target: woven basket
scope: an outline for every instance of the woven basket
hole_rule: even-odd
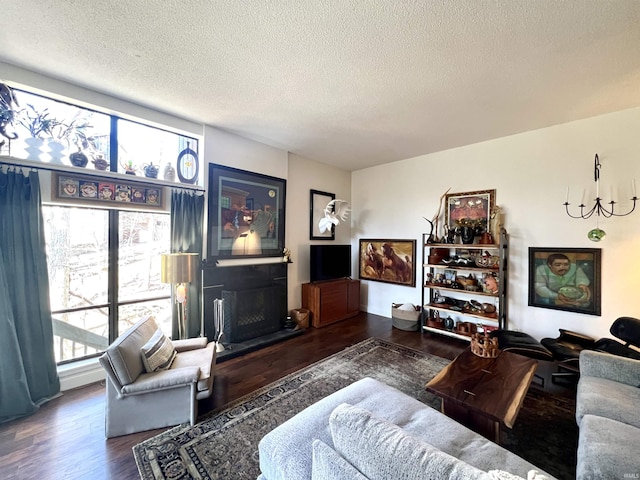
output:
[[[300,308],[301,309],[295,309],[291,311],[291,315],[296,324],[300,328],[305,328],[305,329],[309,327],[309,320],[310,312],[308,309],[304,309]]]

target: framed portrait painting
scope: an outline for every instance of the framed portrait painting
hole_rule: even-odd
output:
[[[529,305],[537,307],[568,311],[593,315],[601,315],[601,249],[559,248],[545,248],[529,247]]]
[[[482,227],[486,232],[490,232],[490,219],[491,211],[495,208],[496,196],[495,188],[490,190],[484,190],[460,193],[445,194],[445,223],[449,228],[453,228],[465,226]]]
[[[335,240],[335,225],[331,225],[330,229],[321,232],[319,226],[319,221],[325,216],[324,211],[327,206],[327,204],[336,198],[335,194],[312,189],[310,192],[310,240]]]
[[[370,239],[359,239],[359,279],[390,283],[414,287],[416,283],[415,257],[416,253],[416,240],[392,240]]]

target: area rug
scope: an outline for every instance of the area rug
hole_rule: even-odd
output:
[[[187,424],[180,425],[132,447],[142,480],[167,480],[254,479],[259,475],[258,442],[266,433],[318,400],[364,377],[372,377],[394,387],[434,408],[439,409],[440,399],[424,390],[424,384],[448,364],[448,360],[379,339],[370,338],[321,361],[287,376],[232,403],[222,410],[205,415],[193,428]],[[524,403],[514,429],[506,432],[503,441],[505,447],[561,479],[575,478],[575,452],[577,441],[577,429],[568,425],[573,416],[571,401],[558,398],[532,388]]]

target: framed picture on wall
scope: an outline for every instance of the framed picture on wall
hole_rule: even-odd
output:
[[[392,240],[370,239],[359,239],[359,275],[360,279],[405,285],[414,287],[416,283],[415,259],[416,251],[416,240]]]
[[[597,315],[601,315],[601,249],[560,248],[545,248],[529,247],[529,302],[530,306]]]
[[[278,178],[214,164],[210,164],[209,169],[208,237],[209,249],[209,256],[215,258],[277,256],[283,255],[285,226],[285,214],[286,180]]]
[[[324,218],[324,211],[328,204],[330,202],[336,198],[335,194],[311,189],[310,192],[310,240],[335,240],[335,225],[331,225],[329,229],[322,232],[319,227],[319,223],[322,218]]]
[[[458,193],[445,194],[445,203],[446,207],[445,216],[445,224],[452,229],[459,227],[470,226],[475,228],[479,227],[486,232],[490,232],[490,216],[492,211],[495,207],[496,195],[495,189]]]

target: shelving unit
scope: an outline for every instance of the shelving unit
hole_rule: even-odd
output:
[[[423,310],[420,319],[421,332],[430,332],[469,341],[474,329],[481,332],[485,325],[487,329],[505,329],[507,325],[507,312],[508,234],[503,228],[498,235],[498,244],[436,244],[428,242],[429,234],[423,234],[422,302]],[[484,287],[484,277],[492,277],[497,285],[494,290]],[[464,283],[469,284],[466,290]]]

